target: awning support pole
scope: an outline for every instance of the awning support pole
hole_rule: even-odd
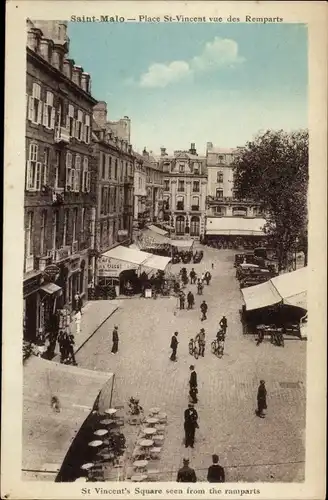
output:
[[[114,388],[115,374],[113,374],[112,385],[111,389],[110,402],[110,408],[112,407],[112,403],[113,393]]]

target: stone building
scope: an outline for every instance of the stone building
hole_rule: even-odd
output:
[[[142,228],[147,221],[148,216],[146,210],[147,189],[146,185],[147,179],[146,164],[145,166],[144,156],[143,156],[135,152],[135,160],[134,183],[134,225],[136,229]]]
[[[132,240],[133,218],[133,205],[134,175],[135,157],[133,153],[131,144],[127,140],[130,134],[130,124],[128,135],[118,136],[112,129],[112,122],[107,121],[107,104],[101,100],[93,109],[93,145],[96,164],[96,197],[97,201],[95,229],[95,245],[96,253],[100,255],[119,244],[129,244]],[[99,280],[98,271],[95,271],[97,284]]]
[[[46,333],[53,325],[54,314],[58,308],[73,307],[75,292],[80,292],[84,301],[87,297],[88,283],[91,278],[89,271],[92,267],[91,250],[95,200],[91,138],[92,110],[97,101],[92,97],[90,76],[72,60],[68,59],[69,41],[66,22],[58,21],[46,21],[36,22],[28,21],[27,46],[26,51],[27,63],[26,86],[26,175],[24,205],[25,248],[24,258],[24,338],[35,342],[37,336]]]
[[[168,222],[174,229],[176,236],[182,236],[189,235],[193,238],[200,238],[204,233],[206,209],[207,176],[206,167],[206,157],[198,155],[194,144],[192,142],[191,147],[188,151],[175,151],[172,156],[168,155],[165,148],[161,148],[161,155],[159,159],[159,163],[163,169],[163,177],[164,181],[163,196],[164,220]]]

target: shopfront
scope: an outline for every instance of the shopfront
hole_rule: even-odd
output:
[[[41,273],[28,279],[24,281],[23,286],[23,336],[24,340],[35,343],[38,337],[40,325],[39,302],[40,299],[39,294],[39,289],[41,284],[42,278]]]

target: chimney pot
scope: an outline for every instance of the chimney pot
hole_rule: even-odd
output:
[[[36,52],[38,51],[39,44],[39,40],[41,36],[41,31],[38,29],[33,27],[28,30],[27,42],[27,46],[32,50]]]
[[[51,62],[54,67],[60,71],[62,71],[63,67],[63,62],[65,50],[63,46],[58,44],[54,44],[52,54],[52,58]]]
[[[80,87],[81,85],[81,78],[82,72],[83,70],[81,66],[73,66],[72,71],[72,81],[77,85]]]
[[[42,58],[48,62],[51,62],[49,56],[49,42],[51,41],[45,38],[41,38],[39,42],[39,51]]]
[[[90,87],[90,76],[88,73],[84,72],[83,72],[81,76],[81,86],[84,91],[88,93],[89,93]]]
[[[74,63],[71,59],[64,59],[63,64],[63,71],[66,77],[71,80],[72,78],[72,67]]]

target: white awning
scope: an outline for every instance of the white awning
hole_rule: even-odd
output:
[[[154,225],[150,225],[146,227],[149,227],[147,228],[154,232],[158,234],[163,236],[167,236],[168,235],[168,231],[166,231]]]
[[[187,249],[191,249],[193,245],[194,241],[192,240],[186,240],[180,239],[182,240],[170,240],[170,243],[172,246]]]
[[[273,284],[281,296],[284,304],[290,305],[302,308],[306,310],[307,308],[307,300],[308,278],[307,267],[305,267],[295,271],[283,274],[276,277],[271,280]]]
[[[206,221],[206,235],[223,235],[246,236],[264,236],[263,228],[266,222],[264,218],[252,218],[230,217],[208,217]]]
[[[161,234],[158,233],[154,231],[153,231],[150,227],[142,231],[141,236],[141,240],[145,245],[153,243],[162,243],[160,244],[170,243],[170,240],[168,236]]]
[[[166,268],[171,260],[171,258],[169,257],[156,255],[152,255],[151,257],[146,260],[143,264],[143,267],[165,271]]]
[[[48,283],[40,287],[40,291],[41,290],[48,294],[53,294],[57,292],[62,290],[63,289],[54,283]]]
[[[135,264],[140,265],[149,258],[152,254],[135,249],[130,248],[122,246],[118,246],[114,248],[101,255],[104,257],[106,257]]]
[[[249,311],[266,307],[280,303],[282,301],[281,297],[275,288],[270,281],[268,281],[261,284],[253,286],[248,287],[241,290],[245,304],[246,310]]]

